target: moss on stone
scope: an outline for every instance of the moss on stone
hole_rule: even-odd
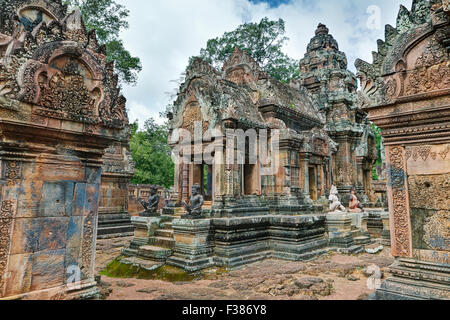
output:
[[[160,267],[153,270],[149,270],[135,265],[122,263],[120,258],[117,258],[106,266],[106,268],[99,273],[102,275],[113,278],[132,278],[150,280],[160,280],[172,282],[183,282],[192,281],[199,277],[199,274],[191,274],[179,268],[174,267],[165,265]]]

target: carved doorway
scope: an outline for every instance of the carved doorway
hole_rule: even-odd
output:
[[[257,174],[257,166],[253,164],[246,164],[244,165],[243,176],[243,187],[244,195],[254,195],[258,194],[258,182],[259,180]]]
[[[190,182],[191,187],[197,183],[200,187],[200,191],[203,196],[205,201],[212,201],[213,187],[213,168],[211,165],[203,164],[200,165],[194,164],[193,167],[191,179],[191,184]],[[190,193],[191,195],[191,190]]]
[[[315,167],[309,167],[309,188],[310,196],[313,201],[316,201],[318,197],[317,192],[317,178],[316,171]]]

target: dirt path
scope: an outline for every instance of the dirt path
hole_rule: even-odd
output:
[[[105,298],[109,300],[177,300],[187,299],[194,300],[288,300],[351,300],[364,299],[375,290],[367,287],[367,280],[370,275],[367,271],[367,267],[373,265],[378,266],[387,276],[387,267],[393,263],[389,248],[385,248],[381,253],[373,255],[369,254],[353,255],[329,254],[311,262],[293,262],[271,259],[252,264],[241,269],[227,272],[216,268],[209,269],[199,278],[189,282],[172,282],[157,280],[125,279],[118,279],[101,276],[103,290],[106,294]],[[120,253],[121,247],[128,243],[131,239],[121,239],[117,240],[99,240],[96,269],[98,273],[101,270]]]

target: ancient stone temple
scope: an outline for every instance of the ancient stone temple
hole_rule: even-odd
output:
[[[354,186],[364,203],[375,202],[372,186],[372,166],[377,158],[375,138],[365,112],[357,107],[357,79],[347,68],[347,61],[344,53],[340,52],[337,43],[324,25],[320,24],[300,65],[301,77],[288,85],[269,77],[252,58],[238,48],[219,72],[200,59],[194,60],[187,70],[186,82],[182,85],[171,121],[172,133],[169,141],[174,149],[179,148],[175,179],[176,202],[188,200],[191,188],[196,183],[201,185],[207,201],[211,201],[211,217],[272,213],[306,213],[321,209],[332,185],[336,185],[342,195],[347,195]],[[268,165],[258,162],[250,164],[251,152],[248,148],[240,153],[236,146],[235,159],[244,159],[240,164],[219,164],[227,157],[226,146],[234,138],[227,136],[220,145],[211,132],[220,132],[224,134],[230,129],[244,132],[265,130],[279,132],[278,136],[265,146],[261,144],[259,148],[269,148],[275,139],[280,149],[269,163],[275,170],[267,170]],[[184,129],[194,137],[195,122],[200,123],[199,129],[204,138],[194,144],[191,160],[183,156],[183,145],[179,130]],[[194,161],[205,150],[212,150],[214,160],[210,163]]]
[[[340,51],[338,44],[325,25],[320,24],[313,39],[308,46],[306,55],[300,62],[300,77],[297,83],[301,86],[306,87],[313,97],[325,119],[325,124],[324,128],[329,137],[338,145],[336,154],[332,156],[331,172],[333,184],[337,186],[340,193],[348,195],[354,186],[365,203],[374,202],[372,191],[372,167],[377,158],[375,138],[365,112],[358,107],[356,99],[357,81],[356,76],[351,72],[347,70],[347,62],[346,55]]]
[[[0,162],[1,169],[0,190],[0,297],[19,298],[43,298],[79,297],[86,298],[95,296],[97,292],[94,276],[94,263],[99,199],[102,176],[103,155],[109,146],[127,142],[128,122],[124,99],[117,88],[118,78],[113,71],[113,63],[106,62],[105,47],[98,45],[95,31],[87,33],[79,11],[67,14],[67,8],[61,1],[39,0],[2,0],[0,10]]]
[[[435,0],[414,0],[411,11],[401,7],[395,28],[387,24],[385,41],[379,40],[372,64],[359,60],[356,64],[362,87],[360,102],[372,121],[382,129],[385,141],[389,180],[388,195],[391,218],[392,253],[397,259],[391,268],[392,278],[387,279],[374,296],[378,299],[450,299],[449,233],[450,199],[450,65],[449,57],[450,47],[450,9],[447,1]]]
[[[272,78],[262,70],[252,57],[237,48],[220,71],[198,58],[193,60],[187,70],[185,83],[181,85],[170,119],[169,144],[173,147],[175,162],[174,190],[169,205],[164,208],[162,216],[146,217],[132,217],[135,233],[133,241],[122,253],[129,257],[122,261],[129,264],[162,264],[166,263],[190,271],[195,271],[215,265],[232,268],[271,257],[292,260],[307,260],[331,250],[352,253],[362,252],[364,245],[372,242],[367,227],[369,214],[357,208],[353,211],[329,209],[330,189],[337,208],[349,205],[350,192],[353,187],[360,198],[367,204],[371,199],[371,174],[376,155],[375,139],[366,115],[357,105],[357,79],[347,68],[346,58],[324,25],[320,25],[301,64],[301,77],[287,84]]]

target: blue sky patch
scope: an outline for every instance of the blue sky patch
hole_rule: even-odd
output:
[[[250,2],[255,4],[262,3],[266,3],[272,8],[276,8],[280,6],[282,4],[286,4],[292,1],[290,0],[249,0]]]

